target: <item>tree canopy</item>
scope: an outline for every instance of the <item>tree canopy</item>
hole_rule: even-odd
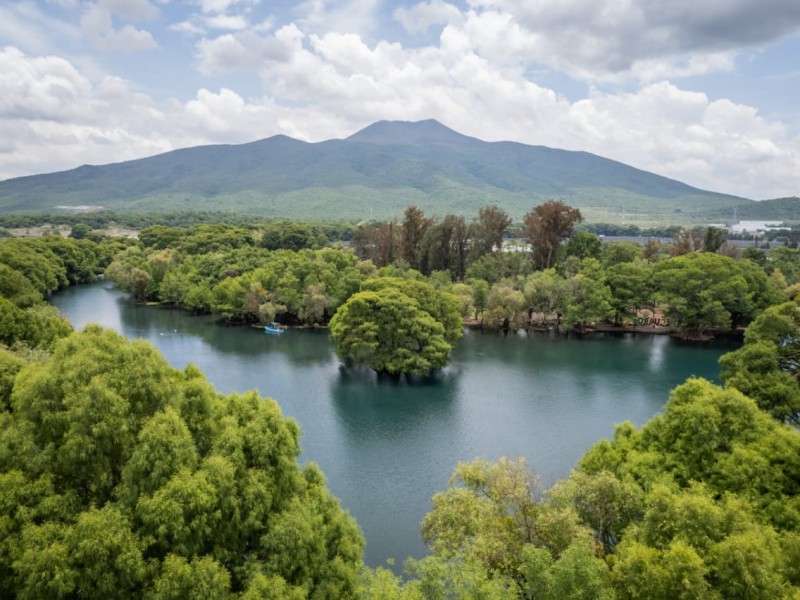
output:
[[[455,343],[461,336],[460,302],[452,294],[440,292],[425,282],[386,277],[364,281],[362,291],[353,295],[339,309],[330,322],[331,338],[336,345],[339,355],[348,363],[363,364],[379,373],[424,376],[445,366]]]
[[[299,428],[294,422],[281,416],[277,404],[254,393],[219,395],[194,366],[177,372],[145,341],[129,342],[113,332],[92,326],[57,343],[49,362],[22,366],[0,355],[0,394],[7,385],[7,373],[17,371],[9,401],[0,415],[0,524],[0,596],[32,598],[82,597],[87,598],[205,598],[262,597],[269,590],[278,597],[343,598],[354,596],[363,542],[357,526],[326,490],[323,476],[315,465],[297,466]]]
[[[787,302],[767,309],[752,322],[745,331],[744,346],[723,356],[720,360],[722,367],[722,378],[726,385],[736,388],[755,400],[759,406],[780,420],[800,426],[800,327],[800,309],[795,302]]]

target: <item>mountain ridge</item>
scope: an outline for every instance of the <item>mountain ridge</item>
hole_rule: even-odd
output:
[[[411,203],[430,213],[475,215],[480,207],[495,203],[516,218],[548,198],[556,198],[582,209],[634,215],[711,213],[751,201],[745,198],[707,191],[586,152],[563,150],[508,141],[489,142],[466,136],[432,119],[421,121],[378,121],[345,138],[311,143],[280,134],[242,144],[217,144],[178,149],[158,155],[104,165],[85,165],[69,170],[0,181],[0,212],[42,211],[58,206],[97,204],[113,210],[218,210],[297,218],[311,213],[332,218],[387,218],[399,215]]]

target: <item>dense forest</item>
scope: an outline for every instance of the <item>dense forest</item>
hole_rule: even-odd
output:
[[[224,224],[145,228],[137,240],[46,238],[0,241],[0,529],[0,596],[26,598],[116,597],[179,598],[353,598],[376,599],[507,598],[800,598],[800,393],[798,366],[800,257],[791,247],[734,252],[717,230],[678,233],[671,245],[610,243],[577,228],[581,214],[559,203],[546,203],[525,215],[525,248],[509,252],[505,213],[489,206],[470,224],[458,218],[428,219],[412,206],[402,222],[366,225],[354,232],[352,248],[331,247],[301,224],[273,229]],[[463,316],[495,326],[555,326],[585,330],[601,324],[624,326],[661,310],[674,330],[689,338],[747,326],[742,347],[721,359],[722,387],[692,379],[673,391],[661,414],[640,429],[626,423],[586,453],[569,478],[544,491],[524,460],[468,461],[455,466],[450,486],[433,497],[433,509],[420,525],[430,555],[406,562],[406,578],[362,565],[363,540],[357,526],[327,491],[323,475],[314,465],[298,466],[300,428],[272,401],[253,394],[219,395],[194,366],[176,371],[150,346],[92,326],[77,334],[46,302],[48,295],[68,285],[92,281],[102,272],[141,301],[158,301],[248,325],[272,320],[309,325],[330,324],[332,336],[351,334],[355,322],[365,329],[338,347],[344,360],[377,359],[374,341],[390,337],[401,358],[410,353],[407,338],[381,323],[387,315],[400,315],[423,348],[399,372],[418,373],[437,368],[459,336]],[[393,355],[372,367],[390,372]]]
[[[666,324],[686,337],[705,338],[711,331],[734,330],[747,324],[763,309],[793,295],[800,280],[797,250],[782,246],[767,252],[757,248],[738,249],[727,244],[720,230],[678,231],[670,245],[652,239],[643,246],[634,242],[604,242],[596,234],[576,230],[581,214],[555,201],[538,207],[526,216],[522,236],[525,246],[515,248],[506,236],[512,221],[497,207],[485,207],[471,224],[451,214],[440,220],[426,218],[420,210],[410,206],[403,221],[362,225],[354,233],[350,248],[329,246],[302,227],[267,226],[255,228],[227,225],[200,225],[183,229],[156,225],[141,230],[138,243],[116,257],[105,274],[139,300],[175,305],[197,313],[213,313],[235,323],[264,323],[276,320],[295,325],[327,324],[340,306],[372,278],[391,277],[426,282],[439,290],[456,297],[461,315],[489,326],[520,327],[557,327],[582,331],[604,325]]]

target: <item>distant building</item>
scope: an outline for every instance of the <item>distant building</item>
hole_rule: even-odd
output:
[[[732,233],[755,233],[783,229],[788,229],[781,222],[767,221],[741,221],[738,223],[730,226],[729,231]]]

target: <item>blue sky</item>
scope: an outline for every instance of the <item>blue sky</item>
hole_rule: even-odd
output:
[[[211,143],[241,143],[281,133],[309,141],[344,137],[375,121],[436,119],[463,133],[487,140],[508,140],[592,152],[707,189],[758,199],[800,194],[800,0],[467,0],[463,1],[307,0],[8,0],[0,5],[0,179],[137,158],[183,147]]]

